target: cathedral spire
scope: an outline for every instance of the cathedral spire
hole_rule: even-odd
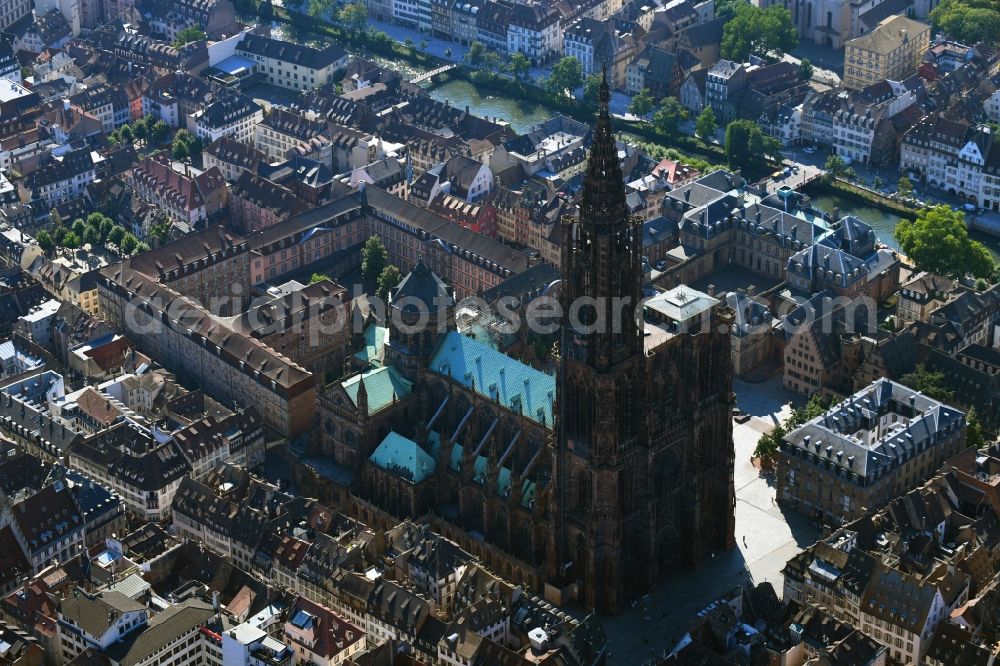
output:
[[[603,66],[603,75],[598,94],[598,114],[586,173],[584,178],[583,197],[581,204],[581,220],[599,225],[625,224],[628,218],[623,177],[609,111],[610,90],[607,78],[607,65],[606,60]]]

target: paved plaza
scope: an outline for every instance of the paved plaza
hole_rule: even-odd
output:
[[[775,492],[773,480],[760,474],[749,459],[761,434],[791,413],[790,401],[801,402],[802,398],[781,387],[780,376],[759,385],[734,381],[739,409],[754,416],[745,424],[734,424],[736,508],[736,548],[729,552],[720,553],[696,570],[677,572],[666,579],[635,607],[617,615],[602,618],[609,641],[609,664],[638,665],[670,648],[683,634],[696,613],[715,599],[743,583],[770,582],[780,596],[782,587],[781,570],[788,559],[815,541],[819,534],[805,518],[793,513],[784,513],[774,504]]]

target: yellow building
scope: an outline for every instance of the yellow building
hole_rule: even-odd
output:
[[[884,20],[871,32],[848,41],[845,46],[845,56],[843,85],[850,89],[860,89],[887,79],[901,80],[915,73],[923,55],[929,47],[930,26],[897,14]]]

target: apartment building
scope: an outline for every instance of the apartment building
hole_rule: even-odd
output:
[[[228,192],[226,182],[218,168],[212,167],[194,176],[174,171],[170,158],[162,153],[142,159],[126,176],[126,180],[140,199],[165,211],[171,218],[187,223],[193,228],[201,227],[224,209]]]
[[[129,514],[144,521],[159,523],[169,521],[171,501],[182,479],[191,473],[191,465],[174,442],[157,443],[148,432],[132,424],[124,423],[89,438],[73,449],[68,456],[68,466],[89,476],[112,490],[121,497]]]
[[[162,76],[151,83],[142,95],[142,114],[163,120],[172,128],[187,127],[189,118],[204,105],[206,99],[213,93],[214,89],[210,83],[201,78],[179,70]]]
[[[45,568],[55,561],[64,562],[77,554],[85,539],[86,531],[85,520],[65,482],[58,481],[33,494],[17,500],[4,497],[0,502],[0,525],[9,526],[34,573]]]
[[[237,181],[231,185],[228,206],[232,225],[242,233],[252,233],[275,225],[305,211],[308,207],[307,203],[289,190],[266,179],[260,177],[249,171],[244,171]]]
[[[778,468],[778,501],[783,505],[837,524],[855,519],[884,506],[891,500],[926,480],[965,446],[965,414],[889,379],[880,379],[784,437],[780,445]]]
[[[254,141],[255,128],[263,119],[263,109],[258,103],[249,97],[240,93],[223,94],[188,117],[187,129],[206,144],[213,142],[223,137],[230,137],[239,142],[252,145]]]
[[[0,3],[0,29],[5,31],[18,21],[31,14],[34,5],[33,0],[11,0],[8,2]]]
[[[250,145],[239,142],[229,137],[221,137],[204,148],[202,153],[203,165],[205,171],[217,168],[222,174],[226,181],[232,183],[238,180],[243,173],[248,171],[255,174],[259,165],[267,163],[267,155],[262,151]]]
[[[349,57],[346,51],[336,43],[321,50],[308,46],[255,35],[247,34],[237,46],[236,53],[256,62],[256,71],[264,81],[277,86],[298,91],[304,91],[319,87],[333,81],[333,74],[339,69],[346,67]]]
[[[529,58],[534,66],[548,62],[563,52],[563,33],[559,13],[555,7],[544,3],[533,4],[515,3],[510,10],[507,37],[507,54],[520,52]]]
[[[34,197],[42,198],[51,207],[68,200],[74,199],[82,195],[86,186],[96,179],[96,153],[92,153],[88,146],[57,155],[51,154],[25,176],[25,185]]]
[[[930,38],[930,26],[901,15],[894,15],[884,20],[871,32],[848,41],[845,45],[844,78],[843,85],[850,89],[860,89],[885,80],[902,80],[914,74],[929,46]]]
[[[271,159],[279,162],[289,157],[289,151],[314,138],[323,134],[327,128],[327,123],[317,120],[312,120],[296,113],[278,108],[274,108],[254,129],[254,145]]]

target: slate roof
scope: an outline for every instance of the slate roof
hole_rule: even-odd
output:
[[[105,591],[97,595],[90,595],[81,590],[77,590],[73,593],[66,595],[61,604],[60,611],[61,615],[68,619],[92,636],[101,637],[112,627],[114,622],[124,613],[144,610],[145,606],[116,591]]]
[[[413,483],[418,484],[430,477],[436,470],[436,460],[417,443],[391,430],[368,459],[382,469],[393,473]]]
[[[888,379],[881,379],[785,436],[783,440],[783,450],[796,449],[796,453],[807,456],[857,475],[862,479],[874,479],[882,468],[902,465],[911,456],[910,452],[943,440],[940,436],[964,424],[964,416],[961,412]],[[858,440],[854,434],[890,412],[907,417],[871,444]]]
[[[443,337],[429,363],[429,370],[472,388],[480,395],[497,401],[502,405],[548,427],[553,427],[553,404],[556,398],[556,383],[554,377],[514,359],[456,331],[452,331]]]
[[[346,52],[340,45],[332,44],[321,50],[309,46],[252,34],[248,34],[237,46],[237,52],[253,54],[284,61],[312,69],[321,69],[332,65],[346,56]]]
[[[112,644],[107,651],[108,656],[120,666],[132,666],[158,654],[171,643],[205,625],[216,613],[210,605],[195,599],[188,599],[155,615],[144,630],[132,634],[124,640]]]
[[[418,258],[417,262],[392,293],[392,303],[399,303],[403,298],[421,302],[430,311],[435,311],[443,307],[448,307],[454,303],[450,291],[443,281],[423,262],[422,258]]]

